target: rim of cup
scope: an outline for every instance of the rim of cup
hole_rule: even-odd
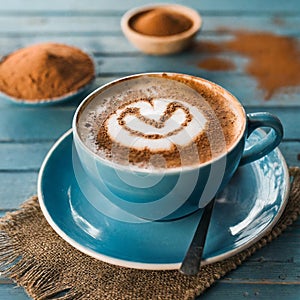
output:
[[[146,73],[139,73],[126,76],[113,80],[99,87],[85,97],[76,110],[72,121],[73,135],[76,140],[84,149],[87,152],[96,160],[115,169],[122,171],[132,171],[136,173],[162,173],[162,169],[165,174],[175,174],[181,172],[187,172],[199,169],[203,167],[211,164],[224,158],[227,154],[233,150],[240,141],[244,135],[246,128],[247,119],[245,109],[237,98],[231,93],[220,85],[205,79],[191,75],[181,73],[169,72],[148,72]],[[213,159],[193,165],[183,166],[168,168],[143,168],[132,164],[128,165],[122,165],[100,156],[87,147],[80,137],[77,126],[81,113],[94,98],[103,91],[121,82],[144,76],[154,76],[161,77],[166,74],[170,78],[178,76],[188,78],[188,80],[192,80],[199,81],[210,88],[217,89],[219,94],[221,92],[224,97],[233,101],[234,105],[239,111],[239,115],[242,121],[240,131],[235,140],[226,151]]]

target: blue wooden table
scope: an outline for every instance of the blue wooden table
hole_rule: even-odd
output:
[[[53,41],[76,45],[93,53],[97,62],[98,73],[94,88],[122,76],[140,72],[155,71],[171,71],[187,73],[207,78],[225,87],[238,97],[249,112],[265,110],[275,114],[283,121],[285,136],[280,148],[289,165],[300,166],[300,125],[299,121],[300,111],[300,93],[274,96],[271,101],[265,101],[255,79],[248,76],[242,66],[244,59],[231,53],[226,57],[239,66],[236,70],[225,72],[208,72],[198,67],[196,63],[201,58],[201,53],[190,52],[164,57],[146,56],[132,47],[122,34],[120,27],[120,19],[126,10],[150,2],[145,0],[137,1],[117,1],[97,0],[81,1],[63,0],[40,1],[2,0],[0,7],[0,55],[4,55],[15,49],[43,41]],[[45,154],[58,137],[71,127],[71,119],[80,99],[67,104],[40,108],[20,107],[0,101],[0,217],[8,211],[15,210],[27,197],[36,194],[37,175]],[[206,299],[300,299],[300,220],[297,220],[283,235],[247,260],[243,265],[220,280],[204,294]],[[222,33],[217,28],[224,27],[235,29],[242,28],[257,31],[262,30],[300,38],[300,2],[296,0],[285,1],[207,0],[196,1],[188,0],[171,2],[184,4],[197,9],[203,17],[204,27],[196,39],[206,41],[230,38],[230,34]],[[0,276],[0,299],[29,299],[22,288],[18,288],[8,279]]]

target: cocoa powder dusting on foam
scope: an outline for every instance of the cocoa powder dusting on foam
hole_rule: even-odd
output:
[[[196,50],[207,52],[211,49],[210,53],[217,54],[223,52],[235,52],[249,58],[249,62],[246,66],[246,72],[257,79],[259,88],[264,91],[264,99],[269,100],[275,95],[281,92],[286,92],[290,89],[295,89],[300,87],[300,55],[299,44],[297,40],[290,37],[282,36],[267,32],[254,32],[241,30],[237,31],[224,29],[220,32],[225,33],[234,34],[233,40],[217,43],[210,42],[198,45]],[[198,66],[205,69],[217,71],[221,69],[215,66],[215,62],[213,59],[211,62],[204,65],[198,62]]]
[[[109,118],[109,114],[102,119],[100,128],[97,135],[97,142],[100,149],[104,150],[113,161],[123,164],[129,163],[143,167],[149,166],[149,161],[153,167],[164,167],[171,168],[183,166],[193,165],[206,162],[213,158],[213,155],[220,155],[225,152],[222,143],[218,140],[212,143],[212,139],[220,129],[220,124],[223,132],[228,149],[236,139],[240,129],[236,115],[230,109],[226,109],[226,101],[223,96],[207,87],[194,81],[184,81],[179,77],[178,81],[185,84],[198,92],[209,104],[212,109],[213,113],[205,111],[205,105],[200,109],[204,114],[208,122],[204,130],[198,134],[196,138],[190,143],[184,146],[174,145],[167,151],[152,151],[146,148],[137,150],[133,148],[129,148],[116,142],[111,140],[109,136],[105,120]],[[125,102],[118,107],[124,107],[130,103],[141,100],[146,100],[143,98],[135,98]],[[170,111],[166,110],[164,116],[169,117]],[[156,154],[158,158],[164,157],[163,166],[161,160],[155,158]],[[200,103],[189,103],[199,107]],[[171,111],[176,111],[176,107],[170,107]],[[160,138],[160,136],[154,137],[153,135],[152,139]],[[214,154],[211,149],[213,143]],[[137,135],[136,132],[131,134]]]

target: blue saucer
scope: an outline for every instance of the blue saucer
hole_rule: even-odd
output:
[[[91,256],[106,262],[126,267],[157,270],[178,269],[193,236],[196,227],[202,213],[199,211],[189,216],[175,221],[157,222],[128,222],[119,220],[101,213],[101,209],[96,209],[92,202],[87,200],[79,187],[73,166],[74,160],[77,160],[73,145],[72,131],[68,130],[56,143],[49,152],[44,161],[40,171],[38,182],[38,194],[41,208],[48,222],[61,237],[77,249]],[[288,168],[278,148],[268,155],[253,163],[240,167],[224,191],[219,195],[215,205],[204,251],[203,264],[211,263],[225,259],[241,251],[257,241],[274,226],[284,209],[288,198],[289,182]],[[257,131],[251,135],[250,143],[261,138],[262,131]],[[91,185],[88,179],[84,176],[87,186]],[[100,198],[98,205],[102,203]],[[104,205],[108,204],[103,200]]]

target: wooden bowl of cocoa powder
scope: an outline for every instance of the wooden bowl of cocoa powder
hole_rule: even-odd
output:
[[[155,5],[151,5],[143,6],[129,10],[123,16],[121,20],[121,27],[124,34],[131,43],[138,49],[147,54],[154,55],[166,55],[180,52],[188,48],[196,35],[202,26],[202,19],[198,12],[191,8],[182,5],[174,4],[159,4]]]
[[[64,102],[84,95],[91,87],[96,76],[96,70],[94,60],[91,55],[76,47],[64,44],[46,42],[32,45],[19,49],[2,58],[0,62],[0,98],[14,103],[26,105],[46,105]]]

